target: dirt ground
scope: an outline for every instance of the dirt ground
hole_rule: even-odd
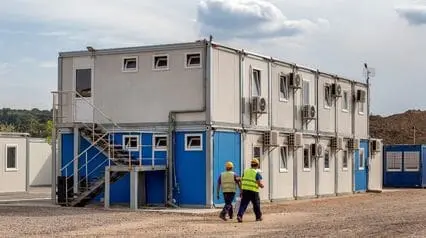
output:
[[[108,210],[89,208],[71,208],[22,206],[7,204],[0,206],[0,237],[52,236],[111,237],[426,237],[426,189],[421,190],[407,190],[389,191],[376,194],[370,193],[343,197],[287,202],[282,204],[262,205],[265,220],[256,223],[252,211],[245,214],[244,223],[238,223],[234,220],[223,221],[218,218],[218,213],[196,214],[182,214],[141,211],[136,212],[119,210]]]

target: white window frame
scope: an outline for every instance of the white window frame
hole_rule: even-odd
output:
[[[261,70],[256,68],[252,68],[250,74],[251,72],[251,96],[254,97],[261,97],[262,95],[262,89]],[[257,72],[259,73],[257,78],[257,82],[256,84],[256,80],[254,76],[255,74],[255,72]],[[253,92],[254,88],[256,88],[257,94],[256,96]]]
[[[8,172],[13,172],[18,171],[18,145],[16,144],[6,144],[5,147],[5,171]],[[15,148],[15,167],[13,168],[9,168],[7,164],[8,158],[8,148]]]
[[[400,151],[387,151],[386,154],[386,171],[393,172],[402,172],[403,165],[402,160],[403,153]],[[395,156],[391,159],[399,159],[399,168],[389,168],[389,159],[390,155],[394,155]]]
[[[201,52],[187,52],[186,54],[185,52],[184,64],[185,68],[190,69],[197,68],[201,68],[202,66],[202,59]],[[188,64],[188,55],[192,55],[194,54],[198,54],[200,58],[200,63],[197,65],[192,65],[192,66]]]
[[[324,151],[324,158],[323,156],[324,162],[323,160],[324,170],[325,172],[329,172],[330,170],[330,161],[331,163],[330,158],[330,153],[328,149]],[[328,167],[325,167],[326,155],[328,156]]]
[[[349,95],[348,91],[343,91],[342,96],[342,111],[348,113],[349,111]],[[346,99],[346,107],[345,109],[345,105],[344,103]]]
[[[122,140],[122,146],[123,150],[130,151],[139,151],[140,140],[140,136],[138,135],[123,135]],[[128,148],[125,143],[127,137],[130,141],[130,138],[136,138],[137,142],[137,146],[136,147],[132,147]]]
[[[358,163],[359,161],[358,168],[360,170],[365,170],[365,153],[364,148],[359,148],[359,154],[358,159],[359,159]],[[362,160],[362,165],[364,166],[361,166],[361,162]]]
[[[154,134],[153,136],[152,143],[154,152],[155,151],[167,151],[168,145],[168,135],[164,134]],[[157,146],[156,142],[156,138],[165,138],[166,140],[166,146],[162,147],[163,146]]]
[[[170,58],[168,54],[156,54],[152,56],[152,69],[156,71],[158,71],[169,70],[170,66]],[[156,58],[159,57],[166,57],[167,59],[167,67],[157,67],[156,64]]]
[[[310,172],[312,167],[311,156],[311,150],[309,145],[305,145],[303,149],[303,156],[302,167],[304,172]],[[308,161],[309,165],[307,169],[305,166],[305,152],[306,148],[308,151]]]
[[[311,103],[311,98],[310,91],[311,93],[310,86],[310,80],[303,80],[302,83],[302,105],[310,105]],[[306,94],[304,86],[305,86],[305,82],[306,83],[308,88],[307,91],[308,89],[307,96]],[[307,97],[307,102],[305,102],[305,97]]]
[[[416,172],[420,171],[420,152],[418,151],[404,151],[404,157],[403,155],[404,161],[404,171],[411,172]],[[406,166],[406,154],[409,153],[416,153],[418,155],[417,160],[418,158],[417,164],[417,168],[415,169],[407,169]]]
[[[286,146],[281,146],[279,152],[279,172],[284,173],[288,172],[288,147]],[[285,153],[283,153],[283,148],[285,151]],[[284,159],[285,161],[285,168],[284,165]]]
[[[332,97],[331,88],[331,84],[327,83],[324,84],[324,89],[323,91],[324,95],[323,99],[324,103],[324,108],[326,109],[330,109],[332,106]],[[329,100],[327,100],[327,95],[326,90],[328,87],[328,96]]]
[[[285,74],[281,73],[278,77],[278,83],[279,101],[282,102],[288,102],[289,98],[289,80],[287,76]],[[281,79],[284,79],[284,88],[285,92],[283,92],[281,91],[282,83],[283,80]]]
[[[203,134],[199,133],[187,133],[189,134],[185,134],[185,151],[202,151],[203,149]],[[189,147],[188,142],[188,137],[200,137],[200,146],[194,147]]]
[[[343,150],[342,161],[342,171],[348,171],[349,159],[349,154],[347,150]],[[346,166],[344,166],[344,160],[346,157]]]
[[[365,111],[365,102],[358,102],[358,112],[360,115],[364,115]]]
[[[259,160],[259,164],[258,169],[261,169],[262,163],[263,153],[263,149],[261,145],[255,144],[257,145],[252,145],[252,153],[251,157],[253,158],[257,158]],[[255,148],[259,148],[259,157],[257,157],[254,155],[255,149]]]
[[[138,56],[126,56],[122,57],[122,72],[129,73],[131,73],[138,72],[139,66]],[[137,68],[133,69],[126,68],[125,61],[128,59],[135,59],[136,61],[136,67]]]

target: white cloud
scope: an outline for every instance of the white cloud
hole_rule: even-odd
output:
[[[15,66],[11,64],[6,62],[0,62],[0,75],[5,75],[9,73],[12,69]]]
[[[411,6],[406,6],[396,7],[395,9],[398,14],[402,17],[406,19],[411,25],[426,25],[426,5],[409,5]]]
[[[308,19],[290,20],[285,17],[283,13],[278,7],[271,3],[263,0],[202,0],[199,5],[198,10],[198,18],[197,20],[200,25],[202,35],[207,35],[212,34],[222,39],[238,38],[255,39],[260,39],[295,36],[315,30],[328,27],[329,23],[326,19],[318,19],[316,23]]]
[[[57,67],[57,62],[53,61],[42,61],[44,62],[40,62],[39,65],[40,67],[45,68],[53,68]]]

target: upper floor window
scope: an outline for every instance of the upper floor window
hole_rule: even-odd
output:
[[[186,66],[187,68],[191,68],[200,67],[201,65],[201,54],[199,53],[187,53],[186,56]]]
[[[303,80],[303,105],[310,105],[310,82],[306,80]]]
[[[123,57],[122,62],[122,71],[125,72],[137,72],[138,70],[138,57],[134,56],[136,57]]]
[[[167,135],[155,135],[153,136],[154,148],[156,150],[167,150]]]
[[[139,148],[139,136],[137,135],[124,135],[123,138],[123,149],[131,151],[137,151]]]
[[[329,84],[325,84],[324,89],[324,104],[325,108],[330,108],[332,105],[332,100],[331,89],[331,85]]]
[[[253,69],[252,72],[252,96],[261,96],[261,75],[260,70],[256,69]]]
[[[203,150],[202,135],[203,134],[186,134],[185,137],[185,150],[188,151],[201,151]]]
[[[343,91],[342,98],[342,109],[343,111],[348,112],[349,108],[349,102],[348,93],[347,91]]]
[[[279,86],[280,92],[279,90],[280,96],[280,101],[287,101],[289,97],[289,93],[288,79],[289,78],[284,75],[280,75],[279,78]]]
[[[167,55],[155,55],[153,58],[153,68],[156,69],[160,69],[158,70],[164,69],[168,69],[169,67],[169,56]]]
[[[80,97],[80,95],[83,97],[91,97],[91,75],[92,71],[89,67],[88,69],[76,69],[75,74],[76,74],[75,85],[75,89],[78,94],[77,93],[77,97]]]

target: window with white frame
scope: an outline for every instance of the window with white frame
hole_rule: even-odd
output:
[[[303,105],[309,105],[310,103],[310,82],[306,80],[303,80]]]
[[[6,171],[15,171],[18,169],[17,164],[17,145],[6,145]]]
[[[344,170],[348,170],[348,151],[344,150],[346,151],[343,151],[342,160],[342,169]]]
[[[188,151],[202,151],[203,149],[202,138],[202,134],[186,134],[185,137],[185,150]]]
[[[153,56],[153,68],[156,69],[168,69],[169,66],[168,61],[168,55],[157,55]]]
[[[309,145],[305,145],[303,152],[303,170],[306,171],[310,171],[311,167],[310,149],[310,146]]]
[[[325,171],[329,171],[330,169],[330,155],[328,150],[325,150],[324,153],[324,169]]]
[[[167,150],[167,140],[168,136],[166,135],[154,135],[153,138],[154,150]]]
[[[282,146],[281,148],[280,146],[280,172],[287,172],[288,170],[288,150],[286,146]]]
[[[404,154],[404,171],[411,171],[416,172],[414,171],[419,171],[420,167],[420,156],[419,152],[411,151],[405,151]]]
[[[125,72],[137,72],[138,70],[138,57],[134,56],[135,57],[123,57],[122,62],[122,71]]]
[[[342,104],[342,110],[346,112],[350,111],[349,110],[349,102],[348,93],[347,91],[343,91],[342,99],[343,97]]]
[[[137,135],[124,135],[123,138],[123,148],[124,150],[133,151],[137,151],[139,146],[139,136]]]
[[[329,84],[325,84],[324,89],[324,104],[325,108],[330,108],[332,105],[332,100],[331,89],[331,85]]]
[[[363,170],[365,167],[365,163],[364,150],[365,149],[361,148],[359,150],[359,170]]]
[[[251,84],[252,90],[252,96],[256,97],[257,96],[261,96],[261,75],[260,70],[256,69],[252,69],[252,86]]]
[[[387,152],[386,153],[386,170],[389,171],[402,171],[402,152],[399,152],[389,151]]]
[[[363,102],[359,102],[358,105],[358,110],[360,114],[364,114],[365,108],[365,103]]]
[[[188,68],[197,67],[201,66],[201,54],[199,53],[187,53],[186,56],[186,67]]]
[[[253,146],[253,151],[252,158],[254,158],[258,159],[259,163],[259,167],[257,168],[261,169],[261,153],[262,149],[261,146]]]
[[[288,77],[287,77],[284,75],[280,75],[279,77],[280,81],[279,79],[280,88],[279,86],[280,94],[280,101],[287,101],[289,97],[289,92]]]

